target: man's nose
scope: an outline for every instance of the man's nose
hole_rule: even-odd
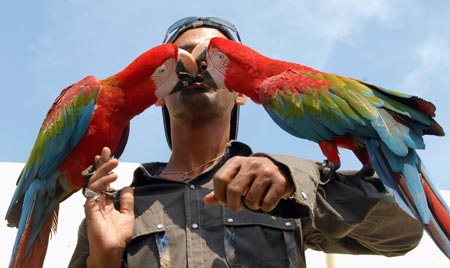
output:
[[[199,61],[197,64],[198,71],[196,76],[195,78],[195,82],[202,82],[204,78],[204,73],[205,73],[207,68],[207,64],[205,60],[201,60],[203,61]]]
[[[207,62],[205,60],[201,60],[197,65],[198,65],[198,71],[205,72],[207,68]]]

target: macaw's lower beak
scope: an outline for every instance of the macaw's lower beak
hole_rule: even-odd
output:
[[[179,48],[178,53],[178,59],[176,68],[176,72],[178,75],[179,80],[177,84],[170,94],[180,91],[183,87],[187,86],[193,83],[194,78],[197,74],[197,65],[195,60],[190,53],[183,49]]]

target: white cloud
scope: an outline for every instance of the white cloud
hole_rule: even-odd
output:
[[[364,24],[367,20],[374,19],[381,23],[386,23],[390,21],[393,15],[392,12],[391,2],[386,0],[360,1],[349,0],[341,1],[334,0],[332,1],[312,1],[307,3],[307,8],[316,11],[313,13],[315,17],[309,17],[306,22],[311,25],[309,34],[314,34],[322,38],[324,37],[331,40],[338,40],[351,41],[351,37],[356,33],[363,28]]]
[[[447,108],[450,104],[450,99],[446,97],[446,92],[450,83],[450,53],[450,45],[449,34],[434,34],[432,33],[420,43],[411,51],[413,60],[411,69],[404,77],[400,88],[408,89],[409,94],[420,96],[433,103],[436,107],[436,120],[444,129],[448,133],[450,125],[450,112]],[[444,189],[450,189],[450,183],[446,178],[450,171],[449,165],[442,164],[443,159],[448,159],[448,153],[450,149],[450,141],[447,135],[444,137],[426,137],[425,140],[427,146],[426,150],[420,152],[422,158],[426,164],[433,178],[436,178],[435,182]]]
[[[406,75],[402,84],[402,88],[407,88],[414,92],[415,94],[422,95],[429,90],[433,83],[437,79],[446,79],[449,84],[450,82],[450,63],[448,60],[450,57],[450,45],[447,39],[440,38],[439,36],[431,36],[417,47],[413,52],[416,63],[415,68]]]
[[[340,42],[353,44],[356,35],[360,34],[369,21],[388,27],[397,27],[395,21],[397,17],[396,6],[397,1],[379,0],[366,1],[348,0],[337,0],[299,1],[292,0],[288,2],[284,1],[271,5],[270,12],[262,12],[263,19],[259,21],[273,21],[275,16],[277,22],[269,26],[273,39],[267,42],[267,33],[259,33],[262,37],[256,43],[256,47],[262,43],[273,42],[271,54],[277,57],[277,51],[286,51],[293,45],[288,42],[279,42],[279,40],[289,40],[292,42],[299,42],[302,47],[307,49],[308,55],[303,55],[314,60],[314,66],[319,69],[327,63],[336,46]],[[291,33],[287,38],[286,33]],[[253,18],[248,18],[248,20],[253,20]]]

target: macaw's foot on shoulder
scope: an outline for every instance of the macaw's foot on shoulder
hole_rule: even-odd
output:
[[[333,163],[328,161],[329,160],[325,160],[321,163],[317,162],[317,163],[321,177],[321,184],[325,184],[329,182],[335,175],[337,170],[340,168],[340,164]]]
[[[358,171],[355,175],[362,177],[370,177],[374,176],[375,172],[375,171],[371,163],[367,163],[365,164],[364,164],[360,171]]]

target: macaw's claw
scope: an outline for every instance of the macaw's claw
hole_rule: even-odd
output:
[[[82,177],[83,175],[84,181],[84,185],[87,186],[90,179],[94,174],[96,170],[96,169],[95,165],[89,165],[88,167],[81,172]]]
[[[360,171],[358,171],[355,175],[362,177],[370,177],[374,176],[375,172],[374,168],[373,167],[369,162],[362,167]]]
[[[329,182],[335,175],[337,170],[339,169],[340,165],[334,164],[326,160],[325,160],[321,163],[317,162],[317,163],[321,177],[321,184],[325,184]]]

